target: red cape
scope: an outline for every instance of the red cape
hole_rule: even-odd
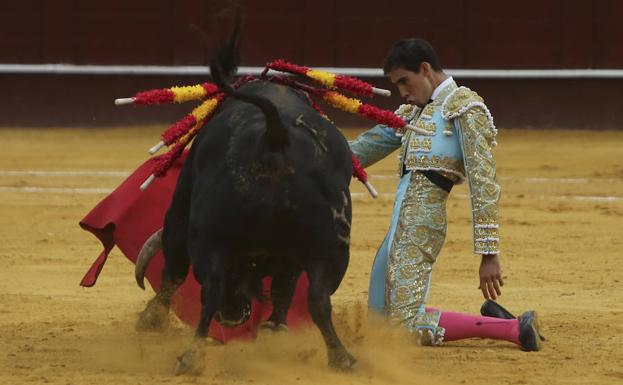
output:
[[[164,217],[170,203],[181,168],[186,157],[186,153],[177,160],[164,177],[158,178],[144,191],[140,191],[139,186],[151,173],[156,158],[149,159],[138,168],[109,195],[105,198],[80,221],[80,226],[93,234],[102,242],[104,249],[94,262],[80,283],[83,286],[90,287],[95,284],[111,250],[116,245],[130,261],[135,262],[146,239],[163,226]],[[251,318],[244,324],[235,328],[225,328],[213,320],[211,324],[209,335],[213,338],[224,341],[234,338],[255,338],[257,326],[271,315],[272,307],[269,302],[263,303],[253,300]],[[200,287],[191,273],[172,299],[172,309],[182,321],[192,326],[197,326],[200,310]],[[288,325],[293,328],[311,321],[307,308],[307,293],[308,281],[304,272],[298,280],[296,291],[287,318]],[[160,287],[163,256],[160,251],[152,260],[146,272],[146,278],[157,293]],[[265,298],[270,298],[270,276],[263,280]]]

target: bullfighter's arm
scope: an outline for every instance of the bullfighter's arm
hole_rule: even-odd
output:
[[[394,151],[401,146],[401,138],[397,136],[392,128],[382,125],[377,125],[360,135],[354,140],[349,143],[352,151],[361,162],[363,167],[368,167],[382,159]]]
[[[498,210],[500,194],[500,187],[496,179],[496,167],[491,148],[495,145],[496,130],[491,115],[479,96],[468,89],[460,90],[455,95],[459,100],[455,103],[447,103],[448,111],[444,111],[446,118],[453,118],[462,147],[464,164],[470,192],[472,206],[474,253],[482,255],[479,271],[479,288],[483,294],[484,298],[495,300],[501,293],[503,282],[499,258],[499,219]]]
[[[402,135],[396,135],[395,131],[389,127],[382,125],[377,125],[362,134],[350,143],[350,148],[360,161],[364,168],[372,165],[390,154],[402,145]],[[414,119],[420,109],[412,104],[402,104],[394,113],[402,118],[405,122],[410,123]]]
[[[390,127],[383,125],[377,125],[362,134],[354,140],[349,143],[352,151],[359,159],[364,168],[368,167],[382,159],[397,149],[402,145],[402,136],[397,136],[395,131]],[[418,111],[417,107],[407,104],[402,104],[394,113],[407,122],[411,121]]]
[[[470,192],[472,207],[474,254],[491,255],[499,253],[499,209],[500,187],[496,179],[496,167],[492,152],[495,141],[495,135],[496,131],[490,114],[484,104],[480,103],[467,109],[455,119],[455,123],[463,149],[464,163]]]

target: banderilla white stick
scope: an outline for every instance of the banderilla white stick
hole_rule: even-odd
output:
[[[156,153],[158,151],[163,147],[165,146],[165,143],[163,141],[159,141],[159,142],[148,150],[149,154],[152,155]]]
[[[373,93],[377,95],[384,96],[388,97],[391,96],[391,91],[386,89],[376,88],[378,87],[373,87],[372,90]]]
[[[367,180],[364,184],[367,189],[372,197],[376,199],[378,197],[378,193],[371,183],[368,181]]]
[[[157,177],[153,174],[152,174],[141,184],[140,189],[141,191],[145,191],[155,179]]]
[[[129,97],[131,98],[119,98],[115,99],[115,105],[123,105],[132,104],[135,102],[135,98],[133,97]]]
[[[430,136],[431,134],[431,133],[421,128],[419,128],[409,124],[408,124],[404,126],[404,128],[415,132],[420,134]]]

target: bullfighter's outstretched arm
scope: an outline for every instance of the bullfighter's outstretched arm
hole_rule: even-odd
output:
[[[368,167],[382,159],[397,149],[401,146],[401,138],[397,136],[394,130],[387,126],[381,125],[377,125],[360,135],[354,140],[349,143],[352,151],[358,158],[364,168]]]

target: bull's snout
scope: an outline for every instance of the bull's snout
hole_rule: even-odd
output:
[[[252,305],[250,301],[246,300],[238,306],[227,306],[222,309],[215,312],[214,318],[224,327],[232,328],[237,327],[243,324],[250,318]]]

